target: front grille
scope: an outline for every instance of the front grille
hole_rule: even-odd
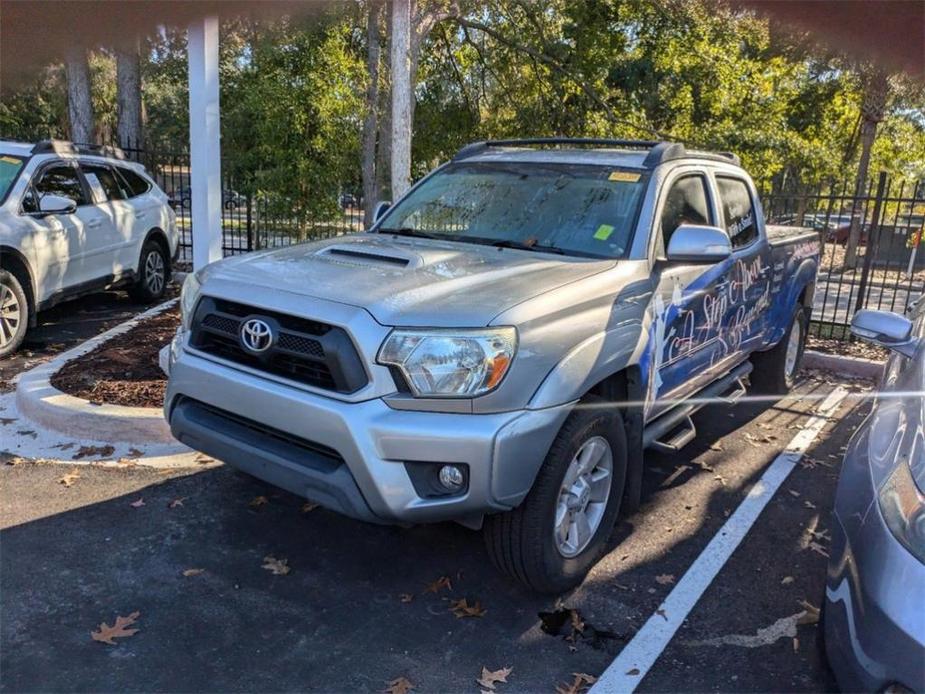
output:
[[[320,322],[205,296],[198,304],[194,317],[190,345],[200,351],[242,365],[318,388],[345,393],[353,392],[369,383],[357,350],[343,328]],[[274,343],[264,354],[253,354],[242,347],[239,335],[242,322],[250,317],[258,317],[270,324],[276,338]]]

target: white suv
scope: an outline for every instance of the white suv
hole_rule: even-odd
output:
[[[112,148],[86,148],[59,141],[43,141],[34,145],[0,141],[0,359],[17,350],[39,311],[76,296],[115,286],[127,286],[138,300],[155,301],[163,295],[179,245],[175,215],[166,197],[140,165],[126,160],[119,150]]]

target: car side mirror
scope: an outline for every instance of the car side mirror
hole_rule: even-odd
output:
[[[69,198],[62,196],[51,194],[46,194],[41,196],[39,203],[39,212],[42,214],[66,214],[73,213],[76,209],[76,203]]]
[[[874,344],[882,346],[909,357],[913,357],[919,342],[912,334],[913,324],[910,320],[896,313],[877,310],[863,309],[856,312],[851,321],[851,331],[854,335]]]
[[[374,209],[373,216],[373,223],[378,222],[382,218],[385,213],[391,206],[391,201],[379,201]]]
[[[729,257],[732,251],[728,234],[723,230],[717,227],[699,225],[681,224],[671,235],[666,253],[669,262],[686,263],[713,263],[722,261]]]

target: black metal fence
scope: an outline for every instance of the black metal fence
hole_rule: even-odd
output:
[[[233,176],[223,174],[222,195],[222,246],[225,256],[267,248],[279,247],[314,239],[325,238],[360,231],[363,225],[363,215],[359,197],[344,189],[324,192],[329,196],[336,196],[339,209],[337,213],[322,216],[295,212],[285,199],[270,192],[240,192],[247,187],[238,185]],[[143,164],[159,186],[168,196],[177,215],[177,224],[181,237],[181,261],[188,262],[192,260],[192,237],[190,159],[188,152],[171,152],[148,148],[121,147],[127,158]]]
[[[925,249],[922,245],[923,227],[925,223],[925,181],[911,182],[894,179],[881,172],[858,191],[853,182],[829,183],[809,189],[795,189],[773,184],[764,198],[765,215],[769,223],[812,227],[820,233],[823,249],[812,314],[812,332],[821,337],[845,338],[855,310],[867,308],[904,312],[909,304],[925,292]],[[851,245],[856,245],[856,253],[852,258]],[[849,243],[852,236],[857,244]]]

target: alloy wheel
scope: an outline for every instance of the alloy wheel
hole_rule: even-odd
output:
[[[152,251],[146,257],[144,275],[145,284],[149,292],[155,296],[159,295],[164,286],[165,280],[165,266],[162,254],[156,251]]]
[[[4,347],[13,341],[19,330],[22,319],[22,309],[16,295],[10,287],[4,284],[0,284],[0,347]]]
[[[604,437],[594,436],[583,443],[570,463],[561,485],[555,514],[554,535],[556,546],[560,554],[567,558],[575,557],[587,547],[600,525],[607,507],[613,478],[613,454],[610,444]]]

